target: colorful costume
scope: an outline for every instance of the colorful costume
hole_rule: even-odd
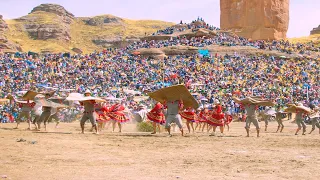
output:
[[[233,118],[232,119],[232,115],[226,115],[226,117],[225,124],[228,125],[232,122]]]
[[[31,117],[31,114],[30,113],[32,109],[36,104],[33,102],[31,103],[19,103],[19,107],[21,108],[21,111],[17,119],[16,118],[17,123],[20,123],[21,119],[24,118],[28,119],[28,121]]]
[[[163,113],[162,112],[162,111],[164,107],[161,103],[158,102],[155,106],[151,111],[147,113],[147,116],[150,121],[160,124],[164,124],[165,122],[165,117]]]
[[[213,126],[224,126],[224,113],[222,113],[222,106],[220,105],[216,105],[215,109],[210,117],[209,115],[208,118],[208,122],[207,120],[208,124],[209,124]]]
[[[97,122],[101,122],[104,123],[109,121],[112,119],[108,116],[109,110],[110,109],[106,106],[102,106],[97,107],[95,112],[97,116],[95,117],[97,117],[96,120]]]
[[[195,122],[195,121],[197,118],[197,116],[194,110],[194,109],[189,107],[189,109],[188,107],[185,111],[181,111],[180,114],[182,117],[188,121]]]
[[[116,122],[123,123],[129,121],[129,120],[125,115],[123,112],[123,110],[125,110],[124,106],[120,104],[116,103],[118,104],[113,105],[110,109],[109,113],[109,117],[113,120],[118,121]]]
[[[209,113],[205,112],[204,108],[203,110],[200,111],[197,122],[203,123],[201,122],[207,122],[207,114]]]

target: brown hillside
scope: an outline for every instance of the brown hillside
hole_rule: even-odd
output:
[[[134,41],[141,37],[172,25],[174,23],[154,20],[131,20],[118,17],[111,15],[104,15],[92,17],[75,17],[61,6],[54,4],[43,4],[36,7],[27,15],[20,18],[6,21],[8,28],[4,33],[7,39],[22,47],[22,51],[49,52],[71,52],[74,48],[82,50],[85,53],[91,52],[95,50],[100,50],[106,47],[117,45],[125,45],[130,42]]]

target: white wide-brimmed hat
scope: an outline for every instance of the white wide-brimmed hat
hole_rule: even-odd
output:
[[[91,91],[90,90],[86,90],[84,94],[91,94]]]
[[[214,103],[216,104],[220,104],[220,101],[216,99]]]

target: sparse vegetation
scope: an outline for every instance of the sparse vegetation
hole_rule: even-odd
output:
[[[137,130],[140,132],[153,132],[153,127],[151,122],[140,122],[142,123],[138,123],[137,126]]]
[[[316,45],[317,43],[319,47],[320,43],[320,34],[318,35],[313,35],[304,37],[294,38],[290,38],[289,41],[293,43],[307,43],[311,42],[311,41],[316,43]]]

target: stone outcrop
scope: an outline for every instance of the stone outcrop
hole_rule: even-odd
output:
[[[66,10],[63,6],[55,4],[42,4],[32,9],[31,13],[40,12],[47,12],[55,14],[61,17],[63,17],[66,22],[66,23],[70,24],[74,18],[74,15]]]
[[[79,54],[82,54],[84,52],[80,49],[78,48],[72,48],[72,51]]]
[[[3,19],[2,15],[0,15],[0,50],[3,51],[20,51],[22,50],[20,46],[12,42],[7,39],[4,33],[8,30],[8,26],[4,20]]]
[[[286,34],[288,29],[289,21],[289,0],[220,0],[220,11],[221,9],[220,24],[221,28],[225,30],[230,30],[241,36],[255,40],[261,39],[266,40],[281,39],[286,38]]]
[[[147,48],[142,48],[132,52],[133,54],[137,52],[138,52],[138,54],[144,57],[149,57],[157,59],[162,59],[167,56],[178,55],[191,55],[197,53],[198,49],[199,48],[188,46],[169,46],[171,47],[157,48],[151,48],[145,49]]]
[[[96,26],[106,25],[113,24],[121,24],[123,22],[123,18],[122,20],[121,18],[110,15],[104,15],[102,16],[97,16],[89,18],[83,18],[83,20],[87,25]]]
[[[320,24],[318,27],[314,28],[313,29],[310,33],[311,35],[320,34]]]
[[[105,47],[125,47],[131,43],[136,42],[141,40],[135,37],[127,37],[123,38],[118,36],[119,37],[112,37],[114,38],[106,37],[96,37],[92,39],[92,42],[95,44],[99,46]]]
[[[144,40],[148,40],[146,41],[154,40],[158,40],[156,41],[163,40],[169,40],[173,37],[179,37],[177,36],[183,37],[187,37],[185,38],[189,39],[193,37],[204,37],[202,36],[209,37],[213,37],[217,35],[216,31],[208,30],[209,29],[199,28],[201,29],[192,30],[190,29],[185,31],[173,33],[174,34],[164,35],[154,35],[146,36],[139,39]]]
[[[3,17],[4,16],[0,15],[0,32],[5,31],[8,27],[6,23],[3,19]]]
[[[58,39],[66,41],[70,41],[71,39],[70,26],[75,16],[69,12],[63,7],[59,5],[51,4],[41,4],[33,9],[29,15],[22,17],[17,20],[24,21],[25,27],[26,30],[33,39],[41,40],[54,39]],[[44,15],[43,13],[50,13]]]
[[[29,23],[31,24],[26,24],[25,27],[30,36],[34,39],[42,40],[53,39],[59,39],[67,41],[70,41],[71,39],[70,31],[68,27],[69,26],[62,26],[55,24],[35,24]]]

